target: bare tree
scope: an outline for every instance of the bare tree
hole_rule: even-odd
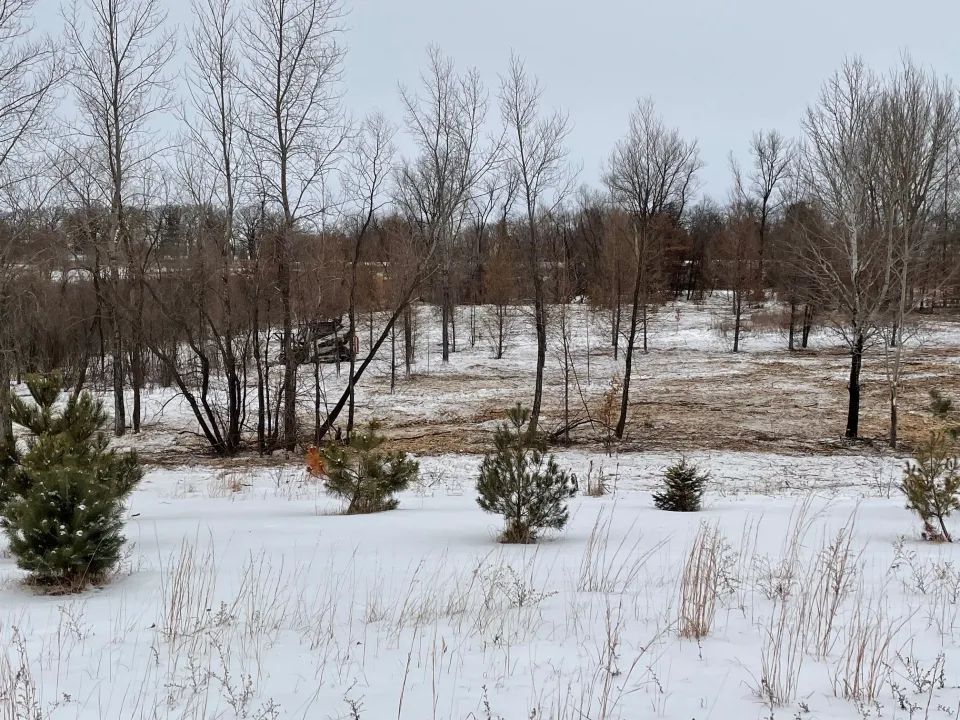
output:
[[[506,224],[500,224],[490,248],[485,267],[483,290],[483,300],[486,305],[483,311],[482,326],[486,341],[494,359],[502,359],[508,348],[515,330],[517,311],[515,306],[517,295],[517,283],[515,275],[517,264],[512,239],[507,236]]]
[[[919,275],[923,269],[920,263],[921,253],[930,242],[930,219],[937,209],[948,178],[948,153],[951,144],[955,144],[960,126],[956,90],[951,84],[920,68],[905,57],[902,66],[884,85],[877,107],[876,143],[881,151],[873,193],[878,223],[887,237],[893,264],[892,303],[884,348],[890,407],[889,445],[896,449],[898,430],[898,403],[903,365],[902,358],[908,315],[923,302],[923,295],[914,291],[922,285]],[[927,291],[935,291],[935,283],[926,283]]]
[[[147,284],[153,306],[183,336],[184,351],[193,355],[186,363],[181,359],[180,342],[168,347],[166,331],[148,338],[148,345],[189,405],[207,442],[217,455],[234,456],[242,448],[242,429],[246,414],[246,366],[251,337],[249,323],[243,323],[236,307],[235,227],[240,179],[244,170],[240,152],[237,19],[231,0],[198,0],[193,3],[194,23],[187,42],[191,60],[187,76],[191,110],[184,122],[187,130],[179,160],[179,177],[193,211],[187,221],[192,240],[186,264],[169,272],[160,261]],[[218,368],[223,377],[223,392],[215,375]]]
[[[450,327],[453,321],[454,299],[450,281],[457,241],[481,182],[498,160],[502,143],[500,139],[483,137],[483,128],[488,109],[489,99],[478,72],[473,68],[463,75],[457,75],[452,61],[435,46],[428,47],[428,70],[420,76],[424,94],[418,94],[401,85],[400,96],[405,110],[405,125],[419,152],[415,159],[404,164],[398,173],[397,202],[425,238],[425,243],[436,247],[441,295],[442,331],[442,356],[444,363],[450,359]]]
[[[947,180],[947,155],[960,125],[954,88],[915,66],[909,59],[885,83],[868,70],[860,59],[848,61],[823,88],[819,102],[808,110],[804,125],[806,141],[802,158],[803,186],[824,218],[803,234],[805,238],[802,268],[817,295],[817,305],[833,311],[834,327],[850,348],[851,362],[846,437],[858,436],[861,368],[865,343],[880,329],[885,327],[885,354],[890,403],[890,444],[896,446],[904,332],[907,316],[922,299],[914,290],[921,285],[919,255],[928,241],[927,226]]]
[[[526,265],[533,297],[534,323],[537,341],[536,377],[529,429],[531,434],[538,433],[543,391],[543,379],[547,348],[547,298],[542,263],[547,259],[540,227],[541,216],[559,205],[572,188],[573,179],[567,163],[568,150],[565,144],[570,132],[568,115],[557,111],[544,115],[541,106],[543,89],[536,78],[529,76],[522,60],[514,54],[507,73],[502,79],[499,97],[501,116],[506,128],[505,159],[508,165],[507,172],[514,173],[519,181],[520,229],[517,234],[521,259]]]
[[[350,145],[348,164],[343,177],[345,200],[348,210],[347,226],[349,235],[348,304],[348,336],[352,348],[356,331],[357,287],[358,269],[364,256],[365,246],[381,209],[386,204],[385,185],[393,171],[393,159],[395,152],[393,141],[395,130],[382,114],[377,113],[365,118]],[[349,363],[348,389],[349,399],[346,439],[349,440],[354,426],[356,353],[351,351]]]
[[[276,241],[275,260],[281,307],[283,376],[283,448],[293,450],[297,441],[296,407],[298,358],[293,346],[294,318],[291,249],[296,234],[305,230],[327,211],[322,190],[348,135],[341,102],[342,65],[346,50],[341,43],[343,9],[340,0],[256,0],[242,19],[244,71],[241,78],[247,112],[242,125],[256,165],[256,179],[269,211],[276,211],[281,220]]]
[[[176,48],[174,29],[165,27],[166,15],[158,0],[87,0],[83,8],[75,2],[69,7],[66,19],[67,47],[73,65],[69,76],[78,109],[78,134],[90,152],[78,157],[77,169],[95,179],[110,213],[101,285],[113,335],[112,355],[115,435],[125,434],[124,361],[126,342],[122,310],[133,306],[129,282],[122,282],[123,275],[132,281],[133,259],[128,214],[131,204],[143,201],[144,192],[137,179],[148,175],[156,147],[152,118],[169,107],[172,100],[166,67]],[[136,336],[130,339],[135,353],[140,353]],[[80,14],[85,8],[89,28]],[[134,425],[138,430],[139,418],[135,412]],[[130,332],[139,332],[134,323]]]
[[[621,344],[621,328],[623,324],[623,300],[624,290],[630,283],[629,277],[634,276],[630,269],[633,265],[633,224],[630,216],[616,208],[605,213],[603,220],[603,240],[599,262],[603,270],[599,284],[606,291],[610,314],[610,341],[615,361],[619,360]]]
[[[803,270],[804,256],[805,235],[809,233],[818,234],[816,227],[822,222],[821,215],[809,202],[794,200],[787,205],[772,237],[775,241],[771,243],[769,258],[775,265],[774,279],[779,298],[790,305],[787,320],[787,338],[788,350],[794,351],[798,344],[803,349],[807,348],[814,318],[813,304],[817,294],[811,280],[812,273]],[[800,332],[799,344],[797,338],[798,321]]]
[[[641,100],[630,115],[628,135],[617,143],[605,168],[603,178],[614,202],[630,215],[632,221],[634,273],[630,324],[628,330],[620,414],[615,433],[618,439],[623,437],[627,417],[633,359],[638,322],[645,313],[650,285],[650,261],[658,225],[662,227],[664,216],[680,217],[693,190],[697,171],[702,167],[696,141],[685,141],[676,130],[667,128],[657,114],[652,100]]]
[[[497,226],[497,218],[506,216],[514,200],[517,189],[517,180],[515,175],[502,172],[489,172],[484,178],[471,201],[472,234],[474,242],[471,251],[472,256],[471,261],[473,266],[470,271],[471,311],[470,343],[472,348],[476,344],[478,333],[476,311],[487,286],[491,245],[491,230],[504,229]]]
[[[24,180],[38,165],[32,156],[36,149],[36,143],[49,119],[48,113],[55,98],[55,92],[63,76],[62,58],[56,46],[49,38],[33,38],[31,19],[36,0],[9,0],[0,4],[0,193],[6,193]],[[10,412],[11,347],[13,339],[7,336],[11,323],[4,323],[0,335],[0,446],[13,441],[13,433]],[[14,279],[20,258],[14,257],[18,239],[15,231],[0,239],[0,313],[6,318]]]
[[[550,438],[561,440],[567,445],[570,441],[570,431],[585,421],[583,417],[571,420],[571,381],[580,386],[575,357],[575,337],[578,323],[573,307],[578,285],[576,274],[577,265],[571,256],[571,248],[567,241],[570,224],[571,213],[561,208],[551,218],[552,222],[551,235],[552,245],[550,258],[554,271],[553,283],[555,287],[552,299],[555,306],[550,316],[555,342],[554,352],[563,378],[563,415],[561,425],[550,433]],[[589,320],[588,311],[584,308],[584,319]]]
[[[795,151],[793,143],[785,138],[776,130],[755,132],[750,144],[751,166],[749,173],[749,196],[756,203],[757,221],[758,263],[758,286],[761,292],[765,287],[764,266],[767,254],[767,240],[771,217],[782,207],[782,197],[773,196],[776,190],[789,180],[794,161]]]
[[[353,388],[358,383],[388,337],[392,336],[396,322],[406,313],[413,299],[434,267],[434,254],[437,247],[418,233],[397,232],[396,225],[392,222],[390,248],[387,255],[390,271],[389,293],[392,306],[391,311],[379,334],[373,337],[366,357],[356,368],[352,376]],[[335,425],[340,414],[349,401],[351,391],[349,385],[331,409],[316,434],[317,442],[321,442]]]
[[[876,132],[876,119],[880,101],[879,82],[859,58],[848,62],[823,85],[818,102],[809,107],[803,122],[805,138],[800,165],[804,190],[823,218],[822,222],[805,229],[797,268],[809,282],[818,306],[830,312],[832,326],[849,348],[851,361],[848,387],[849,399],[845,434],[849,439],[858,437],[860,401],[860,376],[865,344],[875,331],[889,302],[893,270],[889,238],[877,226],[875,221],[873,188],[881,168]]]
[[[689,244],[689,252],[686,265],[686,276],[684,282],[686,289],[686,299],[701,302],[706,291],[712,289],[710,270],[715,253],[717,240],[722,232],[723,224],[723,216],[721,208],[711,199],[705,198],[691,209],[687,225]]]
[[[759,288],[759,278],[756,271],[760,253],[759,228],[754,205],[735,189],[722,229],[717,238],[715,248],[716,272],[720,287],[730,293],[730,311],[733,322],[733,353],[739,352],[744,326],[744,315],[751,290]]]

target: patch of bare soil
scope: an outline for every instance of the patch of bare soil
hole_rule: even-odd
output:
[[[638,357],[633,378],[626,436],[619,446],[622,451],[669,450],[716,450],[816,454],[884,452],[889,424],[889,392],[882,358],[878,353],[864,359],[859,441],[845,441],[849,360],[841,348],[815,351],[737,354],[701,351],[652,353]],[[362,416],[380,416],[390,447],[419,454],[482,453],[489,448],[491,430],[514,402],[531,402],[534,374],[512,366],[480,372],[475,367],[461,373],[451,368],[399,381],[394,395],[379,387],[372,389],[362,408]],[[936,388],[960,399],[960,348],[920,348],[906,357],[899,405],[901,452],[906,452],[937,424],[929,410],[929,390]],[[601,398],[610,378],[601,371],[615,367],[611,357],[598,353],[593,381],[589,386],[571,385],[569,418],[564,417],[562,376],[553,362],[546,373],[542,425],[549,433],[564,426],[566,419],[576,425],[570,433],[571,444],[583,450],[600,450],[607,431],[599,421]],[[202,462],[223,466],[301,462],[302,453],[281,453],[261,459],[252,452],[228,461],[205,456],[202,438],[182,434],[170,442],[145,447],[141,452],[147,462],[166,466]]]
[[[881,358],[868,358],[864,364],[861,389],[860,440],[844,441],[848,396],[847,385],[848,357],[840,350],[742,356],[733,364],[727,356],[705,355],[693,361],[699,366],[722,365],[725,372],[705,377],[658,377],[657,367],[644,367],[642,360],[633,381],[626,436],[620,446],[623,451],[666,450],[713,450],[821,454],[884,451],[889,427],[889,392]],[[929,391],[935,388],[960,397],[959,350],[918,351],[905,367],[899,402],[900,450],[906,452],[937,424],[929,410]],[[504,407],[486,402],[469,414],[462,406],[455,418],[436,421],[426,418],[397,427],[387,426],[387,433],[395,447],[422,454],[483,452],[488,446],[490,424],[502,418]],[[550,376],[544,406],[544,426],[548,431],[563,426],[562,388],[557,377]],[[605,431],[598,423],[584,423],[571,432],[572,443],[584,449],[600,448]],[[596,420],[602,388],[594,388],[584,395],[592,417]],[[571,400],[571,420],[588,415],[578,393]],[[456,375],[447,375],[443,382],[449,386]],[[464,394],[464,403],[469,406],[469,396]]]

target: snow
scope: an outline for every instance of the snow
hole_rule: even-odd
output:
[[[753,330],[741,338],[741,353],[730,353],[730,338],[723,338],[715,328],[726,312],[727,301],[720,292],[701,305],[688,302],[669,303],[650,319],[649,352],[635,355],[627,438],[633,449],[676,450],[746,449],[763,451],[832,452],[844,429],[849,358],[839,338],[828,329],[814,329],[808,350],[790,353],[782,332]],[[432,306],[417,308],[416,360],[411,379],[404,378],[401,337],[397,337],[397,386],[390,391],[390,343],[388,338],[357,387],[358,416],[381,418],[385,433],[415,452],[480,452],[488,441],[487,432],[506,407],[531,402],[536,352],[534,335],[521,308],[504,358],[494,360],[483,336],[470,345],[470,308],[458,311],[457,350],[446,365],[440,362],[440,327]],[[960,324],[932,316],[906,346],[900,399],[902,436],[909,441],[919,411],[926,408],[931,387],[960,395]],[[569,306],[573,371],[570,392],[571,416],[583,416],[585,402],[594,414],[612,379],[623,371],[623,352],[615,360],[610,343],[610,313],[576,304]],[[151,461],[187,462],[205,447],[189,408],[172,389],[154,388],[144,393],[144,434],[125,436],[119,445],[136,449]],[[882,440],[889,417],[888,394],[881,349],[875,343],[867,349],[863,368],[861,434]],[[544,424],[550,431],[563,423],[562,355],[555,321],[551,325],[545,373]],[[346,369],[338,375],[334,365],[322,365],[321,394],[331,406],[346,386]],[[304,365],[299,376],[302,420],[312,428],[313,367]],[[368,345],[367,318],[360,319],[358,332],[362,356]],[[597,433],[583,428],[578,438],[582,443]],[[251,417],[257,393],[250,389]],[[484,307],[475,311],[480,330]],[[103,392],[104,401],[112,408],[112,394]]]
[[[477,458],[470,456],[424,457],[421,485],[403,496],[399,511],[349,518],[296,468],[220,471],[198,468],[151,471],[132,498],[127,531],[133,550],[115,581],[78,597],[39,597],[20,586],[12,559],[0,560],[0,642],[15,677],[21,661],[15,636],[20,638],[30,672],[15,683],[17,692],[34,682],[44,718],[351,718],[352,704],[360,718],[755,718],[808,716],[818,718],[907,717],[892,689],[933,717],[954,717],[958,707],[960,567],[953,547],[912,540],[916,524],[891,486],[897,467],[892,461],[855,457],[803,458],[756,454],[716,453],[699,457],[715,478],[703,513],[669,514],[654,509],[647,489],[670,456],[561,454],[560,461],[583,477],[590,462],[618,475],[614,495],[575,498],[569,528],[530,548],[496,544],[498,519],[478,510],[472,489]],[[826,657],[803,651],[792,661],[797,690],[784,708],[770,706],[757,696],[768,639],[783,604],[771,588],[793,577],[786,607],[797,606],[816,572],[809,566],[848,522],[857,574],[841,605]],[[718,524],[728,546],[715,624],[701,641],[678,637],[679,580],[700,523]],[[875,704],[838,698],[848,634],[864,607],[882,611],[877,630],[894,636],[877,672],[886,679]]]
[[[960,718],[960,558],[954,545],[924,543],[897,487],[904,460],[890,453],[835,444],[842,431],[847,357],[831,332],[816,332],[809,352],[788,353],[778,333],[750,333],[736,356],[714,329],[724,310],[723,297],[704,304],[672,303],[655,316],[650,353],[636,359],[630,442],[611,455],[590,440],[558,453],[558,463],[576,474],[582,487],[602,473],[612,494],[572,500],[570,526],[533,547],[498,544],[499,519],[483,513],[474,501],[478,454],[504,407],[530,398],[535,348],[522,322],[505,358],[493,361],[483,341],[468,347],[466,310],[459,319],[460,349],[445,366],[439,362],[439,331],[428,307],[419,309],[420,339],[414,377],[388,390],[389,363],[383,351],[358,389],[358,418],[381,417],[390,440],[421,453],[421,479],[392,513],[346,517],[298,465],[198,462],[199,443],[187,408],[170,389],[146,392],[144,433],[117,443],[178,467],[153,467],[129,500],[129,554],[112,582],[78,596],[44,597],[27,588],[0,538],[0,719],[139,719],[559,720],[910,719]],[[956,388],[960,335],[955,324],[934,320],[907,354],[902,423],[922,417],[928,387]],[[583,397],[595,403],[623,362],[612,358],[605,314],[574,305],[572,344]],[[710,593],[717,607],[709,632],[699,640],[683,636],[682,578],[697,537],[708,540],[715,527],[721,534]],[[712,477],[703,512],[673,515],[655,510],[650,493],[681,450]],[[880,352],[871,347],[865,360],[864,427],[881,437],[886,410]],[[555,338],[550,338],[544,414],[551,425],[560,419],[562,380]],[[334,398],[345,381],[326,366],[323,393]],[[817,588],[841,587],[833,614]]]

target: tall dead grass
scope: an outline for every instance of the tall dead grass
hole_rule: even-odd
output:
[[[860,596],[857,600],[842,635],[842,644],[839,658],[829,671],[834,692],[838,697],[862,703],[873,703],[879,696],[889,677],[891,660],[898,634],[911,617],[890,618],[883,606],[884,600],[883,595],[873,599]]]
[[[725,557],[729,546],[717,523],[710,524],[702,522],[687,558],[680,584],[679,615],[679,636],[690,639],[699,639],[709,635],[713,628],[725,572]]]
[[[774,608],[761,632],[762,639],[761,654],[761,674],[754,691],[770,707],[781,707],[791,704],[796,699],[800,674],[804,660],[810,616],[810,593],[803,592],[790,599],[777,599]]]
[[[13,628],[8,647],[0,651],[0,720],[43,720],[45,714],[41,705],[41,697],[27,652],[24,639],[18,628]]]
[[[169,558],[166,568],[161,564],[162,581],[160,587],[162,615],[161,622],[161,631],[166,642],[173,644],[202,632],[210,621],[214,600],[218,571],[213,543],[208,544],[205,549],[198,549],[198,542],[184,539],[177,553]]]
[[[646,549],[640,549],[643,536],[636,528],[638,521],[634,520],[619,540],[611,538],[613,518],[617,507],[614,503],[609,509],[603,508],[598,512],[590,533],[581,560],[576,587],[579,592],[612,593],[622,593],[633,587],[646,563],[665,546],[667,539],[663,539]]]
[[[818,659],[823,659],[832,652],[836,637],[837,619],[845,600],[858,589],[858,581],[862,576],[862,551],[854,552],[852,544],[857,515],[854,509],[847,522],[833,537],[825,541],[814,561],[805,584],[812,597],[811,609],[811,653]]]

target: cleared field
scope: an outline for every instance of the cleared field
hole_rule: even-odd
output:
[[[808,350],[788,352],[786,339],[779,331],[750,331],[742,341],[742,352],[730,353],[729,341],[716,330],[724,318],[724,298],[718,294],[705,304],[679,303],[665,306],[651,321],[648,352],[635,357],[627,433],[621,451],[718,449],[800,453],[871,452],[871,444],[882,445],[889,424],[889,401],[882,346],[868,347],[863,367],[861,435],[869,441],[852,447],[842,441],[846,412],[849,358],[835,335],[826,328],[813,332]],[[531,403],[536,352],[533,334],[520,311],[505,358],[494,361],[483,336],[469,346],[469,310],[461,310],[458,348],[447,365],[440,362],[438,324],[431,308],[420,308],[416,362],[410,379],[398,367],[396,389],[390,393],[389,342],[356,389],[359,418],[378,417],[395,445],[419,453],[483,452],[488,434],[505,409],[518,402]],[[960,324],[949,318],[931,318],[906,348],[900,400],[900,435],[907,447],[930,426],[929,390],[934,387],[960,396]],[[608,313],[592,312],[582,304],[569,307],[571,357],[569,404],[571,419],[598,416],[602,395],[623,368],[623,356],[613,359]],[[185,405],[169,391],[156,390],[147,397],[144,436],[124,439],[155,461],[168,464],[186,461],[204,448]],[[559,333],[553,335],[545,373],[544,428],[550,431],[563,425],[564,377]],[[338,377],[333,365],[323,366],[322,394],[332,405],[345,385],[345,371]],[[586,423],[571,433],[574,443],[598,449],[603,430]],[[312,368],[304,367],[301,398],[313,398]],[[312,427],[312,407],[302,406],[301,414],[307,430]],[[368,334],[360,332],[362,355]]]

